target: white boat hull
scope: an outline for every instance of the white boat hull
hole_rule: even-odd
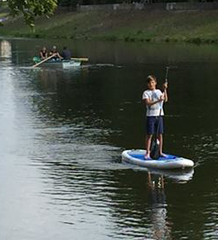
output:
[[[75,67],[79,67],[81,64],[81,62],[79,61],[72,61],[64,62],[63,60],[62,65],[64,69]]]
[[[194,162],[192,160],[181,157],[176,156],[167,154],[166,157],[162,157],[157,160],[149,159],[145,159],[144,157],[146,153],[146,151],[144,150],[139,150],[141,149],[137,150],[126,150],[122,152],[122,161],[128,163],[137,165],[143,167],[149,168],[168,169],[179,169],[190,168],[194,166]]]
[[[81,66],[81,61],[49,61],[51,62],[46,62],[42,64],[42,66],[49,67],[56,67],[65,69],[74,67],[78,67]]]
[[[50,66],[57,67],[68,68],[77,67],[81,66],[82,62],[88,61],[88,58],[72,58],[69,60],[54,59],[54,58],[46,60],[42,60],[42,59],[36,56],[37,57],[33,57],[33,60],[37,66],[37,63],[39,66],[52,67]]]

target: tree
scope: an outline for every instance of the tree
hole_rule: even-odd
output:
[[[12,16],[15,16],[21,14],[25,17],[24,18],[25,22],[31,27],[34,28],[34,23],[35,17],[43,15],[45,15],[47,16],[53,13],[53,12],[57,6],[57,0],[8,0],[8,5],[11,11]]]

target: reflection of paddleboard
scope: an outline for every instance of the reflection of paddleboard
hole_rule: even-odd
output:
[[[193,178],[194,173],[194,169],[192,168],[186,169],[185,171],[180,169],[175,170],[165,169],[156,169],[152,168],[154,169],[147,169],[147,171],[154,175],[160,175],[165,177],[166,178],[171,179],[176,182],[181,183],[185,183],[189,181]]]
[[[144,157],[146,153],[146,151],[144,150],[126,150],[122,152],[122,160],[125,162],[133,164],[144,167],[150,168],[169,169],[179,169],[190,168],[194,166],[194,162],[192,160],[181,157],[176,156],[172,155],[166,154],[166,157],[161,157],[157,160],[149,159],[145,159]]]

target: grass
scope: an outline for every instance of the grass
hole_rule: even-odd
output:
[[[173,12],[161,11],[157,12],[139,11],[133,11],[131,12],[98,12],[82,13],[68,12],[57,13],[50,18],[41,17],[36,20],[35,32],[32,32],[30,28],[24,24],[21,18],[8,20],[4,26],[0,27],[0,35],[27,37],[52,38],[86,39],[110,40],[113,41],[148,41],[161,41],[170,42],[174,41],[181,42],[206,43],[218,43],[218,11],[179,12]]]

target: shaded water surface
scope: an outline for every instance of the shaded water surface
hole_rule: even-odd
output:
[[[23,40],[1,40],[0,77],[0,205],[0,238],[12,240],[91,239],[99,240],[108,239],[218,239],[217,195],[218,181],[217,173],[218,165],[218,125],[218,96],[217,92],[218,86],[218,51],[216,46],[172,45],[156,45],[91,42],[63,42],[58,41],[50,43],[62,47],[66,44],[73,50],[74,56],[89,57],[90,61],[78,69],[44,68],[30,68],[32,58],[43,45],[49,43],[45,41]],[[184,172],[152,171],[123,164],[120,155],[125,148],[144,148],[144,118],[145,112],[141,100],[142,93],[146,87],[146,76],[151,73],[157,74],[160,85],[164,79],[166,66],[174,66],[169,75],[169,102],[165,107],[165,124],[166,130],[164,147],[166,152],[184,156],[195,161],[196,167],[192,170]]]

